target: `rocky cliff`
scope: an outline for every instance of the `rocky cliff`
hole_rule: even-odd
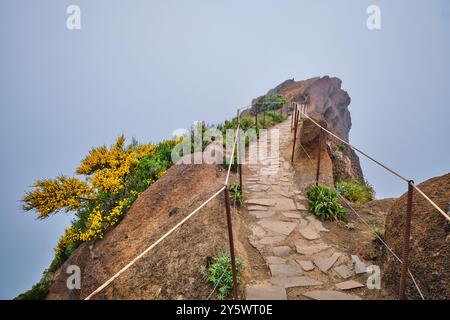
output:
[[[292,79],[285,81],[273,89],[269,90],[268,94],[280,93],[288,99],[300,103],[307,102],[307,112],[309,116],[319,120],[323,119],[327,124],[327,129],[346,141],[349,141],[349,133],[352,125],[350,113],[348,107],[351,101],[350,97],[347,92],[341,88],[342,82],[339,78],[324,76],[298,81]],[[341,143],[330,135],[328,138],[328,151],[333,162],[334,180],[353,178],[363,180],[363,175],[358,157],[353,150],[346,147],[342,153],[335,151]]]

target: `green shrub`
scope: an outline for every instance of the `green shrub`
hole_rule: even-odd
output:
[[[53,272],[48,271],[50,270],[45,270],[42,277],[40,281],[36,284],[29,290],[21,294],[16,298],[19,300],[44,300],[46,297],[48,293],[50,284],[53,277]]]
[[[342,155],[346,148],[346,145],[345,144],[341,144],[336,148],[336,152]]]
[[[378,236],[383,239],[384,237],[384,230],[383,225],[379,220],[375,219],[370,219],[368,222],[369,225]]]
[[[374,199],[375,193],[373,188],[367,181],[365,182],[359,181],[355,179],[350,180],[346,181],[340,180],[336,185],[336,189],[347,199],[355,203],[364,204]]]
[[[283,122],[286,118],[285,116],[277,112],[273,111],[267,111],[266,114],[266,116],[270,117],[271,119],[274,123],[278,123]]]
[[[239,206],[245,202],[245,198],[242,194],[241,192],[241,188],[239,183],[236,182],[231,184],[228,186],[229,192],[230,190],[232,200],[235,206]]]
[[[285,97],[280,94],[276,93],[277,94],[266,95],[261,97],[255,102],[251,112],[252,112],[253,115],[257,109],[259,111],[258,112],[274,110],[278,109],[288,102],[288,101]]]
[[[344,209],[339,202],[337,194],[329,188],[323,185],[318,185],[310,188],[307,192],[307,198],[309,199],[308,208],[310,212],[317,216],[322,220],[347,220],[347,215]]]
[[[230,256],[228,252],[223,252],[216,258],[210,266],[201,266],[200,271],[205,281],[212,283],[216,287],[218,299],[222,300],[228,297],[233,287],[233,278],[232,273],[231,260]],[[238,258],[236,258],[237,283],[240,284],[240,273],[243,266],[242,261]]]

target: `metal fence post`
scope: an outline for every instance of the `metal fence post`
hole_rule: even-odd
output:
[[[237,300],[238,298],[237,284],[236,265],[235,261],[234,244],[233,240],[232,223],[231,213],[230,200],[228,187],[226,186],[224,190],[225,204],[226,208],[227,220],[228,233],[229,239],[230,253],[232,270],[233,280],[233,285],[234,299]]]
[[[241,138],[240,133],[240,127],[237,133],[237,155],[238,167],[239,175],[240,191],[242,195],[243,193],[242,173],[242,165],[241,152],[240,147],[241,149],[240,138]],[[239,128],[240,122],[240,112],[238,108],[237,113],[237,124]]]
[[[291,163],[295,162],[294,161],[294,158],[296,142],[297,135],[298,123],[298,118],[299,112],[300,111],[296,110],[294,115],[294,134],[293,143],[291,159]]]
[[[297,105],[298,104],[294,103],[294,107],[291,119],[291,132],[294,128],[295,118],[297,111]]]
[[[322,139],[323,131],[321,127],[320,129],[319,137],[318,150],[317,168],[316,175],[316,185],[320,184],[319,183],[320,172],[321,154],[321,149]]]
[[[406,218],[404,230],[403,248],[402,255],[402,261],[400,281],[399,297],[402,301],[406,299],[405,293],[406,287],[406,279],[408,271],[409,248],[411,229],[411,223],[413,207],[413,182],[412,180],[408,182],[407,207]]]

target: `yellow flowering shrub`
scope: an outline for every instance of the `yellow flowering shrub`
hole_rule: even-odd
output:
[[[64,235],[60,238],[57,246],[55,249],[55,255],[58,257],[62,255],[68,246],[77,241],[81,239],[80,238],[79,230],[73,227],[68,227],[70,228],[67,228]]]
[[[177,141],[168,140],[161,143],[157,146],[150,144],[140,144],[134,142],[126,147],[125,143],[126,139],[122,134],[110,147],[103,146],[91,149],[76,170],[76,174],[84,176],[84,179],[70,178],[59,176],[54,179],[38,180],[33,185],[33,190],[26,193],[22,200],[24,210],[36,210],[39,218],[43,219],[54,213],[62,210],[75,212],[77,218],[73,221],[73,225],[67,229],[55,248],[55,255],[60,263],[79,243],[103,238],[107,231],[118,223],[124,213],[134,201],[148,186],[161,177],[172,164],[170,157],[171,150]]]
[[[89,184],[78,179],[74,178],[68,178],[64,176],[59,176],[53,180],[49,179],[36,181],[33,185],[34,190],[32,192],[28,192],[23,199],[23,209],[27,211],[34,209],[38,211],[39,215],[39,218],[45,218],[52,214],[64,209],[67,211],[73,211],[79,209],[82,205],[82,201],[88,199],[92,196],[93,191]]]

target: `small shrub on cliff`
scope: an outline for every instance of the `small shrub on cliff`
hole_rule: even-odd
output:
[[[260,97],[254,104],[254,108],[253,106],[252,111],[253,115],[256,109],[258,109],[258,112],[265,111],[275,110],[278,109],[288,102],[288,101],[285,97],[280,94],[276,93],[276,94],[267,95]]]
[[[228,297],[233,287],[233,278],[232,271],[230,254],[227,252],[223,252],[214,260],[210,266],[200,266],[200,272],[206,282],[210,282],[215,287],[217,292],[217,296],[219,300],[223,300]],[[241,283],[240,282],[240,274],[243,264],[241,260],[236,257],[237,284]]]
[[[346,145],[344,144],[340,144],[336,149],[336,153],[340,155],[341,156],[342,156],[346,148]]]
[[[347,199],[355,203],[364,204],[368,202],[373,200],[375,196],[375,193],[373,188],[367,181],[363,182],[355,179],[345,181],[341,180],[336,185],[337,190]]]
[[[322,220],[340,220],[347,221],[347,215],[344,209],[339,202],[337,194],[329,188],[323,185],[318,185],[310,188],[307,192],[307,198],[309,199],[308,208],[310,212],[317,216]]]
[[[53,273],[48,271],[49,270],[45,270],[41,279],[37,284],[33,285],[33,287],[29,290],[21,294],[17,297],[17,300],[44,300],[48,293],[51,280],[52,276],[53,278]]]

